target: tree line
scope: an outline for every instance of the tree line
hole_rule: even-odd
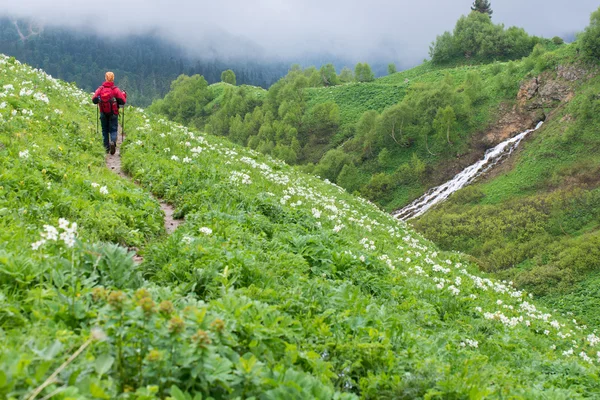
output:
[[[21,61],[44,70],[53,76],[76,84],[86,90],[93,91],[102,81],[105,71],[110,70],[115,72],[117,83],[122,89],[127,90],[131,104],[139,106],[147,106],[155,99],[163,97],[169,91],[171,82],[182,74],[192,75],[201,73],[209,83],[220,82],[222,70],[234,69],[237,79],[237,83],[268,87],[287,72],[288,65],[282,62],[265,62],[241,60],[227,62],[216,60],[202,60],[189,57],[183,49],[151,35],[133,35],[117,38],[100,37],[94,34],[80,33],[65,28],[45,27],[39,34],[29,36],[26,40],[22,39],[13,21],[7,18],[0,18],[0,52],[15,57]],[[29,21],[21,20],[16,22],[22,32],[28,32]]]
[[[375,79],[369,63],[358,63],[353,70],[345,66],[338,75],[333,64],[327,64],[318,69],[313,67],[303,69],[298,65],[292,66],[287,75],[271,86],[266,93],[254,87],[243,85],[236,87],[236,74],[230,70],[222,72],[222,81],[229,85],[210,87],[208,82],[203,76],[197,75],[189,76],[181,75],[171,84],[171,90],[164,99],[155,101],[149,109],[164,114],[176,121],[194,125],[198,128],[217,135],[227,136],[235,142],[274,156],[293,164],[311,160],[316,161],[320,158],[318,154],[328,142],[328,138],[336,131],[340,123],[339,106],[331,101],[308,109],[305,89],[309,88],[333,86],[351,82],[370,82]]]

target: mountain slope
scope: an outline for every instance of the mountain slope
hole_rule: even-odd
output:
[[[351,192],[357,192],[389,211],[397,210],[432,187],[440,184],[480,157],[484,151],[510,136],[535,126],[556,104],[544,103],[544,109],[514,111],[521,82],[566,61],[577,59],[576,45],[556,45],[549,41],[541,41],[529,57],[516,61],[474,65],[438,65],[426,61],[420,66],[369,82],[342,82],[331,65],[315,68],[292,68],[286,76],[270,87],[264,97],[250,100],[248,87],[228,88],[221,96],[221,100],[212,108],[198,107],[190,109],[190,104],[203,102],[205,97],[212,97],[211,89],[198,84],[197,79],[177,80],[164,101],[157,101],[151,109],[181,123],[229,138],[233,141],[290,163],[304,165],[304,170],[339,184]],[[498,135],[486,135],[490,131],[497,131]]]
[[[45,397],[56,390],[58,398],[251,398],[430,398],[592,398],[599,394],[596,347],[600,339],[572,321],[548,313],[509,284],[485,278],[459,253],[445,253],[371,204],[347,194],[338,187],[303,174],[285,164],[211,136],[202,134],[136,109],[129,109],[121,161],[131,177],[156,195],[174,203],[186,221],[172,236],[161,236],[162,222],[154,220],[159,208],[149,195],[104,169],[99,136],[94,136],[94,112],[86,94],[5,57],[0,57],[0,92],[2,183],[0,194],[3,234],[0,279],[1,290],[0,393],[7,398],[22,398],[38,387],[56,370],[56,380],[40,390]],[[138,246],[146,261],[136,267],[124,249],[97,241],[103,240]],[[57,367],[72,354],[77,356],[60,371]]]
[[[581,77],[573,92],[567,94],[567,101],[558,108],[541,130],[533,135],[507,164],[483,181],[457,194],[447,203],[430,212],[415,223],[417,228],[446,249],[465,251],[479,259],[484,269],[497,272],[506,279],[513,279],[520,285],[541,294],[551,294],[553,298],[562,293],[571,291],[573,284],[595,274],[598,267],[598,214],[598,173],[600,162],[598,155],[598,103],[596,95],[599,85],[597,68],[582,64],[562,64],[559,68],[545,73],[527,84],[536,86],[536,82],[550,81],[552,85],[560,85],[565,76]],[[569,311],[576,311],[578,315],[595,325],[600,321],[597,314],[589,307],[570,307],[565,302],[554,299],[553,304],[559,303]]]

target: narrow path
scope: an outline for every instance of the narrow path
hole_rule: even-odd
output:
[[[126,174],[122,169],[121,164],[120,150],[121,148],[123,135],[122,133],[121,126],[119,126],[119,132],[117,140],[117,151],[114,155],[106,154],[106,167],[123,178],[131,181],[131,177]],[[175,208],[171,205],[159,199],[158,199],[161,209],[165,215],[164,224],[167,235],[172,233],[185,221],[182,219],[176,219],[174,216]],[[137,253],[134,258],[137,262],[141,262],[142,258]]]

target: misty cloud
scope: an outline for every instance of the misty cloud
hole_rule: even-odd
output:
[[[115,36],[137,33],[155,32],[184,46],[196,55],[292,59],[317,54],[329,54],[356,61],[360,60],[394,62],[404,66],[417,63],[428,56],[428,46],[439,34],[452,29],[460,15],[468,13],[473,0],[433,0],[426,2],[411,0],[374,0],[370,1],[346,0],[271,0],[215,2],[186,0],[132,0],[117,2],[23,0],[0,3],[0,14],[18,17],[31,17],[42,20],[44,24],[65,26]],[[493,21],[510,26],[514,25],[525,28],[529,33],[546,37],[559,36],[582,30],[588,23],[590,13],[598,7],[598,2],[590,0],[565,1],[561,0],[492,0]]]

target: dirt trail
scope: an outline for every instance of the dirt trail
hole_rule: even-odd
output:
[[[121,163],[120,150],[123,136],[120,125],[119,128],[119,132],[117,140],[117,150],[114,155],[106,154],[106,166],[113,172],[126,179],[131,180],[131,178],[122,170]],[[176,230],[178,226],[185,221],[174,217],[175,208],[167,203],[158,199],[160,204],[161,209],[165,214],[164,225],[168,235]],[[137,255],[133,258],[138,262],[142,262],[142,258]]]

